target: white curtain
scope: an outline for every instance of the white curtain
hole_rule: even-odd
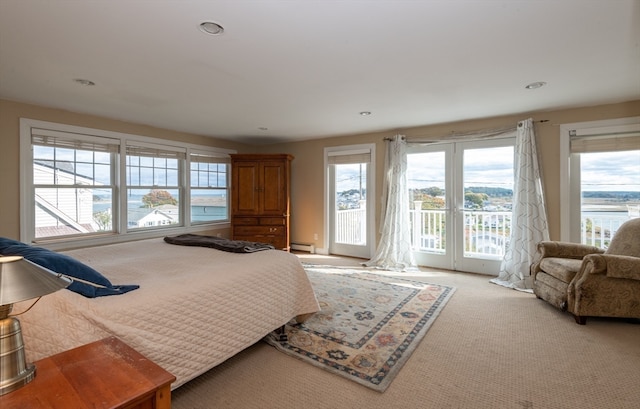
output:
[[[375,255],[372,259],[363,264],[367,266],[374,266],[382,269],[400,271],[413,271],[418,270],[412,253],[409,214],[409,198],[407,186],[407,166],[406,143],[404,136],[397,135],[388,141],[385,162],[385,176],[382,201],[381,236]]]
[[[540,172],[537,157],[534,128],[532,118],[518,123],[516,139],[515,180],[510,241],[501,265],[499,276],[489,281],[503,286],[528,291],[532,288],[532,279],[530,275],[530,266],[536,253],[536,246],[539,241],[549,240],[548,226]]]

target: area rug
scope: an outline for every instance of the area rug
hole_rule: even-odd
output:
[[[378,274],[364,270],[305,265],[305,269],[314,288],[321,310],[301,324],[290,322],[284,328],[286,338],[276,331],[264,339],[279,350],[302,360],[381,392],[387,388],[424,336],[455,290],[453,287],[431,284]]]

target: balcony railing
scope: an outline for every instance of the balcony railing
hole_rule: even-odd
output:
[[[504,256],[511,232],[511,212],[496,212],[474,211],[464,210],[463,215],[465,221],[464,230],[464,255],[494,258],[500,258]],[[412,239],[414,250],[436,253],[444,253],[446,248],[445,225],[445,210],[411,210]],[[581,223],[581,243],[606,248],[620,225],[634,215],[629,214],[614,215],[608,214],[598,215],[596,211],[592,213],[583,213]]]
[[[464,210],[463,214],[464,220],[464,255],[472,257],[477,256],[481,257],[500,258],[504,255],[511,228],[511,212],[479,211]],[[411,210],[412,243],[415,251],[423,251],[444,254],[446,247],[445,222],[446,210]]]
[[[464,220],[464,256],[469,257],[476,257],[500,259],[504,256],[511,232],[511,212],[481,211],[464,210],[463,214]],[[445,232],[446,210],[411,210],[410,214],[412,241],[414,250],[439,254],[445,254],[447,242]],[[581,223],[581,243],[606,248],[620,225],[630,218],[631,214],[612,215],[608,214],[598,215],[596,211],[591,213],[583,213]],[[362,245],[366,243],[366,209],[337,210],[336,237],[336,242]]]
[[[630,214],[617,216],[605,214],[606,215],[598,215],[596,211],[586,216],[583,215],[581,219],[581,233],[582,243],[602,248],[607,248],[609,245],[611,240],[620,226],[632,216]]]
[[[366,244],[366,208],[363,207],[358,209],[354,209],[340,210],[336,211],[336,222],[335,239],[336,243],[350,244],[357,245],[362,245]]]
[[[506,248],[511,232],[511,212],[497,212],[471,211],[463,210],[464,224],[464,255],[467,257],[476,257],[501,258],[505,255]]]

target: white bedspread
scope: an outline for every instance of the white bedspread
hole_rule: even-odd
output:
[[[141,241],[69,251],[65,253],[95,268],[114,284],[139,284],[141,288],[125,294],[89,299],[65,289],[44,297],[29,311],[18,317],[22,324],[27,360],[32,361],[112,335],[117,337],[177,377],[173,389],[201,374],[258,341],[271,331],[287,322],[293,317],[318,311],[319,307],[310,283],[302,266],[296,256],[279,250],[270,250],[247,254],[235,254],[207,248],[170,245],[159,239]],[[14,312],[19,312],[26,303],[15,306]]]

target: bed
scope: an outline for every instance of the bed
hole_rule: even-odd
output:
[[[173,245],[160,238],[68,251],[63,253],[94,268],[115,284],[138,284],[141,288],[119,295],[90,298],[65,289],[43,297],[33,308],[18,317],[22,324],[27,360],[32,361],[113,335],[177,377],[172,390],[205,372],[258,341],[272,331],[296,317],[301,320],[320,309],[313,289],[297,256],[278,250],[267,250],[244,254],[231,253],[210,248]],[[14,313],[23,310],[28,302],[15,305]]]

